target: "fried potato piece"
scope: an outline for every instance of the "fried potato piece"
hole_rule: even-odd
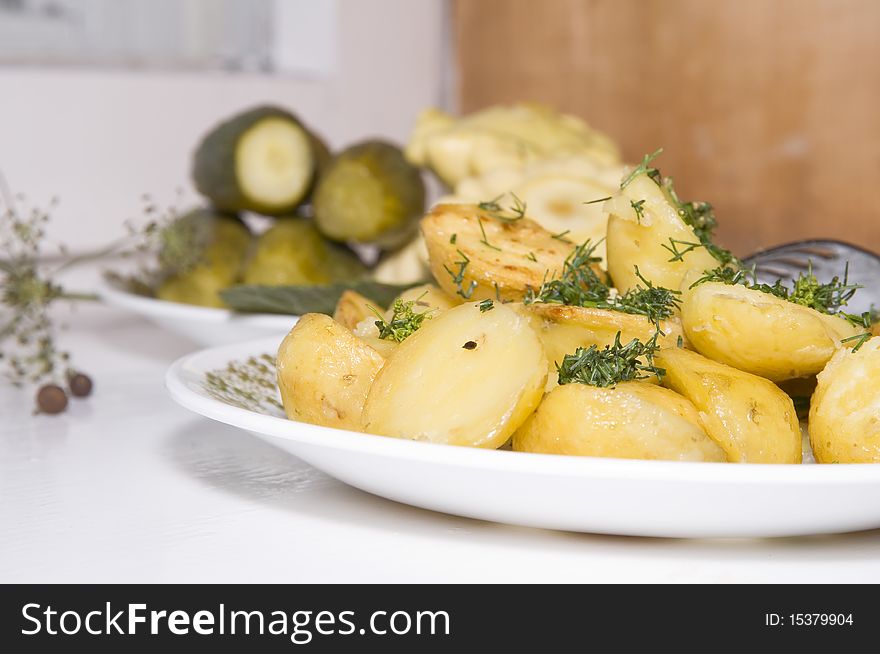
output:
[[[809,417],[809,434],[814,455],[818,463],[880,463],[880,338],[874,336],[854,352],[847,348],[840,348],[817,378],[817,387],[812,399]]]
[[[608,271],[620,292],[624,292],[641,283],[635,272],[636,265],[641,274],[655,285],[673,290],[680,290],[685,276],[692,272],[700,273],[718,266],[718,261],[701,245],[692,228],[685,223],[662,189],[648,175],[642,174],[633,179],[618,195],[605,203],[604,207],[610,215],[606,242]],[[673,247],[682,253],[678,259],[668,248]],[[633,207],[633,203],[640,203],[641,217]]]
[[[860,330],[838,316],[829,315],[766,293],[739,285],[729,285],[718,282],[708,282],[684,291],[682,296],[681,317],[683,328],[694,348],[705,356],[747,372],[775,381],[780,381],[813,375],[822,370],[845,338],[858,334]]]
[[[515,434],[511,442],[515,451],[555,454],[643,459],[725,462],[727,458],[721,447],[705,433],[697,411],[689,401],[671,390],[637,381],[629,381],[607,388],[574,383],[556,387],[544,399],[537,410]]]
[[[801,434],[793,402],[782,390],[768,380],[714,361],[694,352],[680,348],[665,348],[655,355],[654,364],[665,369],[663,385],[686,397],[698,409],[705,432],[724,449],[730,461],[745,463],[800,463],[802,459]]]
[[[559,238],[530,219],[501,220],[476,205],[454,204],[441,204],[436,206],[422,219],[421,228],[427,246],[431,271],[439,286],[450,295],[466,295],[468,300],[496,299],[517,301],[522,300],[528,288],[537,290],[544,281],[561,275],[565,261],[574,248],[574,244]],[[605,273],[594,263],[594,268],[603,279]]]
[[[384,361],[381,355],[343,326],[324,314],[305,314],[280,344],[276,359],[278,382],[284,408],[288,417],[294,420],[325,426],[359,431],[361,426],[361,413],[369,390]]]
[[[387,436],[438,443],[488,448],[500,447],[537,406],[543,395],[547,366],[541,343],[525,319],[506,306],[496,303],[491,310],[481,311],[475,303],[468,303],[451,309],[422,324],[421,328],[396,347],[371,387],[362,417],[364,431]]]

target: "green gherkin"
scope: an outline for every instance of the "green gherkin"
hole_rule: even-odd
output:
[[[250,211],[272,216],[289,214],[307,198],[314,185],[317,173],[329,156],[326,145],[303,125],[296,116],[280,108],[269,106],[262,106],[243,112],[216,126],[202,139],[194,155],[192,176],[196,187],[217,209],[224,211]]]
[[[392,248],[406,240],[412,233],[425,208],[425,188],[419,170],[407,162],[399,148],[383,141],[371,140],[352,146],[335,157],[320,178],[314,194],[313,205],[316,224],[322,233],[333,240],[363,243],[375,243],[386,248]]]
[[[234,215],[224,214],[205,209],[196,209],[182,216],[170,226],[163,230],[159,255],[160,268],[165,277],[157,290],[156,297],[169,301],[213,307],[224,306],[217,292],[237,281],[249,251],[251,236],[246,226]]]
[[[352,281],[363,277],[367,271],[354,254],[325,240],[314,226],[303,218],[287,217],[280,219],[258,239],[255,252],[245,271],[243,282],[247,284],[276,285],[310,285]]]

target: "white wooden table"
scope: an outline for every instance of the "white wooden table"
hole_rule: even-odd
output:
[[[31,416],[32,394],[0,385],[0,582],[450,582],[454,581],[537,582],[880,582],[880,531],[799,539],[700,541],[627,538],[542,531],[457,518],[396,504],[347,487],[281,451],[236,430],[200,418],[175,405],[165,394],[162,375],[169,363],[196,347],[125,314],[100,306],[81,307],[70,319],[64,342],[95,381],[95,394],[60,417]]]

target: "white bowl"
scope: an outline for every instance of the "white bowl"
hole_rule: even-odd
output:
[[[141,295],[126,291],[107,281],[101,281],[100,298],[107,304],[140,315],[170,332],[183,336],[200,345],[207,346],[223,345],[262,337],[277,336],[279,341],[298,320],[298,316],[270,314],[243,314],[220,308],[204,307],[166,301]]]
[[[609,534],[674,537],[746,537],[789,536],[862,530],[880,527],[880,464],[838,465],[771,465],[669,462],[530,454],[447,446],[396,439],[316,426],[239,408],[214,399],[202,386],[205,372],[225,367],[229,361],[276,351],[278,338],[202,350],[178,360],[166,373],[166,386],[175,401],[201,415],[244,430],[287,451],[332,476],[359,489],[406,504],[467,517],[526,526]]]

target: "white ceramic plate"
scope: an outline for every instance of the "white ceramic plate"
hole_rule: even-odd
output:
[[[112,306],[140,315],[170,332],[183,336],[200,345],[213,346],[270,336],[277,336],[279,342],[298,320],[297,316],[265,314],[239,314],[226,309],[195,306],[151,298],[126,291],[107,281],[101,281],[100,295],[103,301]]]
[[[178,360],[166,374],[167,389],[177,402],[200,415],[243,429],[281,448],[342,481],[368,492],[407,504],[456,515],[526,526],[609,534],[674,537],[736,537],[787,536],[842,532],[880,527],[880,464],[844,465],[769,465],[666,462],[527,454],[508,451],[492,451],[408,441],[310,425],[235,407],[213,398],[203,387],[204,372],[225,367],[229,361],[276,351],[279,339],[267,339],[201,351]]]

